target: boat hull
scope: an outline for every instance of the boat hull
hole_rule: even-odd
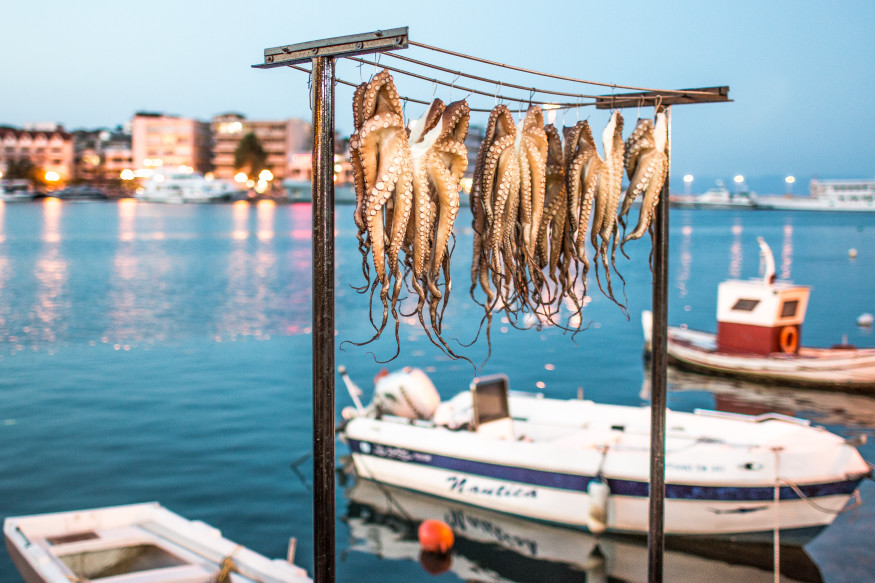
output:
[[[607,434],[601,436],[612,446],[575,445],[572,439],[546,444],[490,439],[469,431],[454,431],[362,418],[350,420],[343,430],[358,476],[470,505],[549,523],[592,530],[594,505],[589,493],[591,484],[602,481],[608,485],[606,532],[643,535],[649,531],[649,438],[622,442]],[[818,477],[797,474],[778,488],[780,503],[775,505],[775,453],[766,448],[720,447],[683,439],[669,444],[666,459],[665,535],[754,542],[773,540],[775,524],[780,524],[781,544],[802,545],[831,523],[838,511],[844,507],[866,470],[861,461],[844,459],[861,474],[836,473]],[[806,460],[781,460],[782,467],[818,466],[817,455],[832,456],[835,452],[812,451]],[[859,456],[849,445],[843,457]],[[809,502],[813,501],[830,512],[819,511]]]
[[[668,327],[667,358],[669,363],[679,368],[709,374],[793,386],[860,392],[875,392],[875,349],[841,348],[816,348],[800,347],[797,354],[775,353],[769,355],[733,354],[716,351],[716,334],[701,331]],[[645,338],[645,355],[650,355],[651,343],[649,312],[642,316]]]

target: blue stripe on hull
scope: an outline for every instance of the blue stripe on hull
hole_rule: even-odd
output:
[[[352,453],[371,456],[488,478],[570,491],[585,492],[588,486],[597,477],[509,466],[417,451],[349,438],[348,442]],[[774,500],[774,486],[750,487],[689,485],[666,483],[666,499],[728,501],[738,501],[745,502]],[[806,498],[852,494],[861,479],[797,486]],[[647,497],[649,493],[649,482],[608,478],[607,482],[612,495],[635,497]],[[789,486],[780,487],[780,500],[798,499],[799,495]]]

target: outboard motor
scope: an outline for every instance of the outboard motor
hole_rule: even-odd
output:
[[[373,402],[378,414],[384,414],[416,420],[426,420],[431,419],[440,403],[440,397],[434,385],[425,372],[417,368],[406,367],[398,371],[379,376],[375,380],[375,388]]]

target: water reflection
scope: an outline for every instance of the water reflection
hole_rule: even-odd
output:
[[[736,218],[731,230],[733,237],[732,243],[730,247],[730,257],[729,276],[733,278],[740,278],[742,272],[743,256],[743,252],[741,236],[743,232],[743,228],[740,218]]]
[[[0,247],[0,341],[4,341],[9,334],[9,327],[8,316],[11,309],[11,298],[6,298],[7,290],[7,283],[11,277],[11,272],[10,259],[7,251],[5,247]],[[6,238],[5,233],[5,202],[0,200],[0,243],[4,242]]]
[[[68,263],[62,254],[60,246],[61,236],[61,223],[63,204],[59,199],[46,198],[43,203],[43,225],[41,233],[42,249],[34,267],[34,274],[38,285],[35,297],[36,301],[30,310],[34,318],[33,328],[26,327],[24,331],[36,333],[35,341],[55,342],[65,327],[64,309],[71,306],[64,292],[68,276]]]
[[[790,223],[784,224],[783,233],[784,236],[782,244],[781,253],[780,279],[790,280],[793,249],[793,227]]]
[[[710,408],[721,411],[756,415],[764,413],[775,412],[806,419],[818,424],[841,426],[844,433],[862,431],[875,435],[875,398],[865,395],[775,386],[689,372],[670,366],[667,372],[667,389],[669,393],[686,394],[697,392],[710,394],[713,401]],[[644,377],[640,397],[649,401],[651,387],[650,376],[650,365],[644,367]]]
[[[118,230],[116,251],[113,257],[108,292],[109,311],[105,328],[100,338],[101,342],[112,345],[117,349],[129,350],[132,343],[141,341],[158,342],[168,339],[170,333],[169,328],[171,320],[167,316],[171,309],[165,298],[168,291],[167,275],[171,269],[171,260],[162,244],[154,242],[165,238],[164,230],[157,230],[151,233],[138,233],[138,211],[143,208],[135,199],[124,199],[118,202],[117,210]]]
[[[647,581],[648,553],[646,541],[640,538],[606,536],[595,537],[579,530],[555,527],[359,479],[346,492],[348,502],[345,519],[352,539],[351,549],[373,554],[383,559],[418,561],[429,574],[450,570],[463,581],[527,581]],[[773,554],[771,545],[740,545],[710,541],[706,543],[668,539],[663,566],[665,580],[680,583],[701,581],[704,575],[715,581],[773,581],[771,569]],[[416,533],[420,522],[427,519],[441,520],[451,526],[456,541],[451,556],[443,560],[421,552]],[[823,581],[818,567],[801,547],[781,547],[781,581]]]
[[[691,244],[692,240],[693,228],[691,225],[687,224],[682,227],[682,236],[680,246],[680,269],[678,273],[677,284],[680,298],[684,298],[688,295],[687,283],[690,277],[692,261]]]

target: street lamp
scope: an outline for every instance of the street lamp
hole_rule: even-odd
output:
[[[687,174],[683,176],[683,181],[685,185],[685,195],[689,195],[691,190],[691,186],[694,179],[693,175],[689,174]]]
[[[794,176],[790,175],[789,175],[785,178],[785,182],[787,186],[786,189],[786,194],[788,195],[792,194],[792,190],[793,186],[792,186],[795,182],[796,180]]]
[[[738,174],[733,179],[736,185],[736,193],[738,193],[742,190],[739,190],[743,187],[744,181],[744,176],[740,174]]]

